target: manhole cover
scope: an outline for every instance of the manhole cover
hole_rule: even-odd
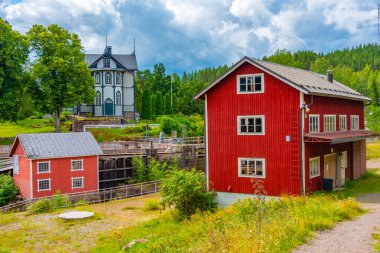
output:
[[[69,212],[66,212],[59,215],[60,218],[68,220],[81,219],[89,218],[90,217],[94,216],[94,214],[93,212],[81,211],[73,211]]]

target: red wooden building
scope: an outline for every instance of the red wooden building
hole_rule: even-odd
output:
[[[102,152],[94,137],[89,132],[81,132],[79,133],[55,133],[33,134],[22,134],[17,136],[13,145],[10,155],[14,160],[13,177],[16,184],[19,188],[21,194],[24,199],[28,199],[49,196],[53,195],[58,191],[63,194],[83,192],[84,191],[98,190],[98,157]]]
[[[233,66],[223,75],[194,97],[205,100],[206,142],[206,174],[209,187],[219,192],[227,192],[245,194],[253,194],[251,179],[258,178],[262,180],[267,194],[273,196],[284,194],[299,195],[322,189],[322,177],[334,178],[334,187],[343,185],[346,179],[356,179],[365,172],[365,139],[378,134],[364,130],[364,107],[369,103],[370,99],[334,80],[331,72],[326,75],[245,57]]]

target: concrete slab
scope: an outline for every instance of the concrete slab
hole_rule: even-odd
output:
[[[59,219],[60,218],[67,220],[71,220],[82,219],[88,218],[94,216],[94,214],[93,212],[81,211],[69,211],[71,212],[66,212],[59,215]]]

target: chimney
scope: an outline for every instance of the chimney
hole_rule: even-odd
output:
[[[327,76],[327,80],[332,83],[333,83],[333,71],[332,70],[328,70]]]

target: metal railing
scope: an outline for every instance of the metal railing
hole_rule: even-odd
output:
[[[135,127],[139,125],[140,124],[111,124],[105,125],[107,124],[104,124],[100,125],[83,125],[83,131],[86,132],[87,130],[88,129],[93,128],[97,129],[112,128],[116,128],[121,129],[129,127]],[[156,128],[160,126],[160,124],[147,124],[152,128]]]
[[[105,189],[97,191],[90,191],[78,193],[68,194],[62,194],[39,198],[30,199],[14,203],[4,206],[0,208],[1,212],[17,212],[26,211],[29,206],[38,201],[43,199],[47,199],[51,200],[55,203],[59,204],[54,207],[59,208],[64,208],[76,206],[86,204],[92,204],[101,203],[113,200],[117,200],[140,196],[156,193],[159,191],[161,185],[161,181],[152,181],[143,183],[127,185],[118,187]]]

